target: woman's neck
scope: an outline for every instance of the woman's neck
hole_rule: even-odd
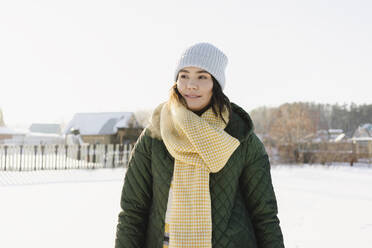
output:
[[[199,116],[201,116],[206,110],[210,108],[211,104],[209,102],[209,104],[200,110],[196,111],[191,111],[193,112]]]

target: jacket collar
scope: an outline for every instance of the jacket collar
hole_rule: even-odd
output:
[[[232,114],[230,118],[229,122],[225,129],[225,131],[231,135],[236,138],[241,142],[245,140],[253,133],[254,129],[254,125],[252,120],[247,112],[235,103],[231,103],[232,110]]]

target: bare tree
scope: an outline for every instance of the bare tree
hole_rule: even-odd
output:
[[[290,104],[284,104],[280,106],[277,110],[274,115],[274,120],[272,125],[270,129],[270,136],[274,138],[278,143],[285,144],[293,144],[297,143],[301,141],[307,136],[316,132],[316,122],[311,117],[311,113],[305,104],[299,103],[294,103]]]
[[[273,115],[274,117],[273,112],[274,114],[276,110],[277,109],[264,106],[255,109],[250,112],[250,115],[253,121],[255,127],[255,131],[260,134],[264,136],[267,136],[274,120]]]

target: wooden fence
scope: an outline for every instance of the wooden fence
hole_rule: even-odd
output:
[[[107,168],[126,167],[128,162],[132,148],[132,145],[118,145],[112,144],[108,145],[102,144],[97,145],[14,145],[0,145],[0,171],[21,171],[44,170],[75,169],[86,169]]]
[[[301,143],[289,145],[283,145],[279,146],[278,151],[281,162],[298,163],[316,163],[327,164],[335,162],[344,162],[349,163],[352,165],[357,162],[372,164],[372,142],[367,142],[363,144],[348,142],[325,142],[321,143]]]

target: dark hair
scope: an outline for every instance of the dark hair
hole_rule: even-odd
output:
[[[213,83],[212,96],[211,100],[209,104],[211,105],[213,113],[217,116],[221,117],[225,124],[227,124],[227,120],[223,119],[222,113],[225,107],[226,107],[230,117],[232,112],[231,108],[231,104],[229,98],[224,94],[220,85],[216,79],[211,75]],[[170,98],[176,100],[182,104],[187,108],[187,104],[186,101],[180,93],[177,88],[177,84],[175,83],[172,87],[170,91]]]

